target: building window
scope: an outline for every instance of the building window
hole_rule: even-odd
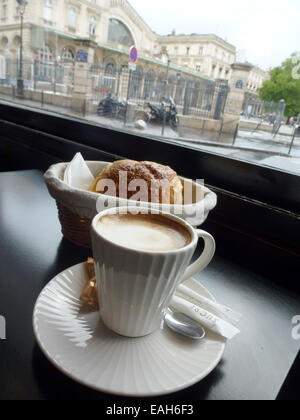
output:
[[[2,19],[6,19],[7,17],[7,0],[3,0],[2,3]]]
[[[201,72],[201,65],[199,64],[196,65],[196,70],[197,72]]]
[[[48,44],[44,44],[44,46],[38,51],[37,58],[37,65],[35,71],[36,78],[39,80],[46,81],[52,81],[53,73],[53,54],[51,48]]]
[[[108,39],[108,41],[120,44],[129,47],[135,44],[132,36],[130,32],[126,26],[120,21],[112,18],[109,22]]]
[[[91,3],[96,4],[97,4],[97,0],[90,0]]]
[[[74,62],[75,57],[74,56],[73,51],[69,48],[64,48],[62,52],[62,54],[61,58],[63,62]]]
[[[186,50],[186,55],[190,55],[190,47],[187,47]]]
[[[177,45],[174,49],[174,55],[178,55],[178,48]]]
[[[204,52],[204,48],[203,47],[199,47],[199,56],[203,56]]]
[[[105,68],[104,81],[104,85],[107,90],[115,91],[114,90],[114,89],[116,81],[116,68],[114,63],[108,63]]]
[[[52,22],[53,18],[53,7],[52,0],[44,0],[44,19],[47,21]]]
[[[69,7],[68,12],[68,27],[72,29],[75,29],[76,27],[76,22],[77,18],[76,9],[73,7]]]
[[[93,15],[91,18],[90,16],[89,27],[89,33],[91,36],[95,36],[96,32],[96,19]]]

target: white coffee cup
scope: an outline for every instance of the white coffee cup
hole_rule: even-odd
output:
[[[131,337],[141,337],[150,334],[161,327],[167,308],[178,285],[182,282],[200,272],[209,264],[215,254],[215,241],[209,233],[201,230],[195,230],[190,224],[176,216],[162,212],[158,213],[164,217],[170,219],[184,227],[189,233],[191,239],[189,243],[182,248],[169,251],[146,251],[138,249],[132,249],[109,240],[99,233],[97,226],[99,221],[105,216],[129,212],[133,214],[137,214],[137,207],[107,209],[96,216],[92,223],[92,240],[100,308],[101,319],[107,327],[120,335]],[[203,238],[205,245],[202,255],[190,267],[189,264],[196,249],[199,238]],[[147,214],[148,209],[139,208],[140,212]]]

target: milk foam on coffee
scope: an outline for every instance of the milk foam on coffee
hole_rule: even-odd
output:
[[[191,237],[189,231],[182,225],[161,215],[145,215],[139,214],[135,215],[129,214],[124,215],[108,215],[104,216],[98,221],[97,230],[103,237],[119,245],[132,249],[157,252],[160,251],[169,251],[183,248],[191,242]]]

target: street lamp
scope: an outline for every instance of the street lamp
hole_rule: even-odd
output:
[[[18,10],[20,14],[21,21],[20,38],[20,46],[19,65],[19,69],[17,83],[17,96],[20,98],[24,98],[24,90],[23,69],[23,22],[25,11],[28,1],[26,0],[17,0],[18,6]]]

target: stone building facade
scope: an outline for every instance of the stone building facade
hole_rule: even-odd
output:
[[[231,66],[236,60],[236,48],[222,39],[214,35],[176,35],[175,30],[171,35],[165,36],[157,35],[137,13],[127,0],[28,0],[24,20],[24,28],[23,47],[24,55],[27,59],[40,58],[44,60],[74,60],[76,51],[75,40],[92,40],[95,46],[94,63],[99,65],[121,67],[128,64],[128,53],[130,45],[135,45],[139,52],[139,65],[141,70],[158,72],[166,66],[169,58],[171,62],[171,70],[178,72],[184,72],[196,77],[230,80],[232,73]],[[20,40],[20,19],[16,0],[0,0],[0,56],[18,59]],[[261,83],[261,74],[249,74],[249,88],[257,89]]]
[[[156,34],[138,14],[127,0],[28,0],[24,17],[23,36],[23,58],[24,62],[23,75],[28,94],[33,95],[35,91],[42,90],[69,94],[72,105],[81,108],[86,100],[94,104],[107,92],[113,91],[120,100],[126,100],[130,88],[134,97],[159,102],[164,92],[173,97],[184,116],[194,111],[198,117],[210,119],[222,114],[222,107],[226,100],[226,86],[231,86],[230,96],[234,95],[234,89],[239,89],[239,103],[236,108],[242,109],[241,93],[245,94],[250,91],[257,96],[257,90],[267,76],[261,69],[248,65],[243,70],[243,87],[237,87],[235,83],[237,69],[235,65],[237,55],[236,48],[226,41],[215,35],[177,35],[174,30],[170,35],[163,36]],[[14,86],[18,71],[20,52],[20,19],[17,0],[0,0],[0,84]],[[137,46],[139,57],[133,82],[129,81],[128,70],[129,50],[132,45]],[[87,52],[85,63],[81,63],[77,55],[83,51]],[[166,73],[168,73],[168,89],[166,85]]]
[[[191,69],[198,73],[214,79],[218,79],[229,80],[231,76],[231,64],[235,63],[236,55],[236,48],[232,45],[215,35],[201,35],[197,34],[187,35],[176,35],[175,30],[171,35],[158,37],[161,49],[166,51],[174,64]]]

